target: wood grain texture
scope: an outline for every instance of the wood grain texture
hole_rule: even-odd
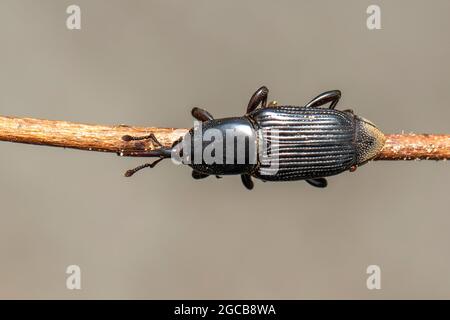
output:
[[[123,135],[141,136],[153,133],[163,145],[169,146],[186,133],[188,129],[145,127],[139,127],[124,125],[118,125],[112,126],[83,124],[64,121],[44,120],[29,118],[24,118],[0,116],[0,141],[42,145],[93,151],[110,152],[119,154],[123,151],[136,150],[150,150],[156,147],[149,141],[122,141]],[[386,138],[386,142],[383,148],[375,160],[445,160],[450,159],[450,135],[438,134],[388,134]]]
[[[135,127],[124,125],[108,126],[83,124],[64,121],[44,120],[29,118],[21,118],[0,116],[0,140],[13,142],[79,149],[83,150],[109,152],[119,153],[125,150],[145,150],[154,148],[152,143],[148,140],[127,142],[122,140],[123,135],[141,136],[154,133],[158,140],[164,145],[169,145],[187,132],[185,129],[143,127]]]
[[[378,155],[375,160],[445,160],[450,159],[450,135],[440,134],[414,134],[394,134],[386,135],[386,141],[384,146]]]

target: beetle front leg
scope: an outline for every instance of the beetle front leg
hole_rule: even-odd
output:
[[[338,102],[341,96],[341,91],[339,90],[331,90],[333,91],[328,91],[321,94],[316,97],[309,102],[305,107],[319,107],[330,102],[331,102],[329,109],[334,109]]]
[[[145,140],[149,140],[156,144],[157,146],[162,147],[162,144],[157,140],[156,136],[152,133],[150,134],[145,136],[141,136],[137,137],[137,136],[126,135],[122,136],[122,140],[127,141],[127,142],[130,141]]]
[[[196,119],[203,122],[206,121],[213,120],[213,116],[207,111],[203,109],[195,107],[194,107],[191,112],[192,116]]]
[[[262,86],[253,94],[249,101],[247,109],[247,113],[249,113],[255,110],[261,102],[262,109],[263,108],[265,108],[267,103],[267,99],[268,93],[269,91],[267,87],[263,86]]]
[[[209,176],[209,174],[202,173],[198,171],[194,170],[192,172],[192,178],[196,179],[194,180],[203,179]]]

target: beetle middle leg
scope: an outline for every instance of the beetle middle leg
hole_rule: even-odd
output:
[[[341,96],[341,91],[339,90],[334,90],[330,91],[324,92],[313,99],[307,104],[306,103],[305,107],[319,107],[328,103],[331,102],[329,109],[334,109],[338,102]]]
[[[246,174],[242,174],[241,177],[242,182],[244,185],[248,190],[252,190],[254,186],[254,184],[252,180],[250,175]]]
[[[315,187],[322,188],[328,187],[327,186],[327,180],[324,178],[315,178],[313,179],[307,179],[306,182]]]
[[[255,110],[261,102],[261,104],[262,108],[266,108],[268,92],[269,92],[268,88],[264,86],[262,86],[253,94],[249,101],[247,109],[247,113],[249,113]]]

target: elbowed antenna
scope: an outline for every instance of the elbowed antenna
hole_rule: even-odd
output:
[[[136,173],[137,172],[143,169],[148,167],[151,168],[155,167],[158,163],[162,161],[165,158],[160,158],[151,163],[147,163],[134,168],[126,171],[124,175],[126,177],[130,177]]]
[[[155,167],[158,163],[167,158],[171,157],[173,147],[175,143],[172,144],[172,147],[168,148],[164,147],[159,141],[153,133],[143,136],[136,136],[126,135],[122,136],[122,140],[129,142],[132,141],[143,141],[148,140],[155,144],[159,148],[152,150],[143,150],[125,151],[121,151],[120,156],[145,157],[158,157],[160,158],[151,163],[147,163],[126,171],[124,175],[126,177],[130,177],[139,171],[145,168],[151,168]]]

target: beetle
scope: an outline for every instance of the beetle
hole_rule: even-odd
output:
[[[268,90],[264,85],[251,96],[245,116],[216,119],[204,109],[193,108],[191,113],[194,118],[201,122],[203,130],[212,129],[219,133],[219,137],[222,142],[228,137],[226,132],[232,130],[239,141],[246,141],[244,149],[245,155],[242,162],[235,161],[243,155],[238,152],[236,146],[232,146],[234,152],[233,161],[224,161],[208,162],[204,160],[188,163],[192,168],[192,178],[201,180],[211,175],[219,178],[224,175],[240,175],[244,186],[250,190],[254,188],[252,177],[265,181],[285,181],[304,180],[313,186],[323,188],[327,186],[326,177],[335,175],[348,170],[352,172],[358,167],[373,159],[379,153],[385,142],[385,136],[373,123],[357,115],[350,109],[341,111],[335,109],[342,93],[338,90],[327,91],[317,96],[304,106],[280,106],[274,101],[267,105]],[[141,137],[123,136],[124,141],[149,139],[159,147],[154,150],[127,151],[122,155],[149,157],[159,157],[155,162],[142,165],[126,172],[125,176],[131,176],[136,172],[147,167],[153,167],[163,159],[171,157],[176,150],[182,154],[190,153],[192,159],[193,146],[200,139],[201,152],[207,150],[209,143],[201,136],[197,138],[193,127],[185,137],[173,143],[172,147],[164,147],[153,134]],[[224,160],[230,144],[222,144],[220,151]],[[189,149],[181,147],[186,138],[194,140]],[[266,152],[260,152],[261,144]]]

